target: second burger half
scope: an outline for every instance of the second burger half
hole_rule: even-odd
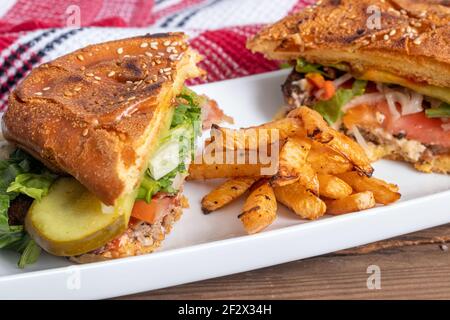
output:
[[[248,42],[248,47],[255,52],[261,52],[271,59],[292,61],[295,67],[282,87],[289,108],[305,105],[319,112],[328,122],[356,139],[365,149],[372,160],[384,157],[402,160],[412,163],[419,170],[426,172],[450,173],[450,54],[450,9],[446,1],[395,0],[391,1],[373,0],[323,0],[264,29],[255,37]]]

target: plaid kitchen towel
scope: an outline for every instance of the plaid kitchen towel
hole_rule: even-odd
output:
[[[47,0],[43,1],[27,0],[0,0],[0,111],[5,109],[9,92],[28,74],[33,67],[67,53],[90,44],[149,33],[172,31],[185,31],[190,37],[192,46],[205,57],[200,66],[208,72],[207,79],[194,81],[190,84],[216,81],[249,75],[279,69],[278,64],[251,53],[245,47],[246,39],[254,34],[265,24],[275,22],[290,13],[316,1],[313,0]]]

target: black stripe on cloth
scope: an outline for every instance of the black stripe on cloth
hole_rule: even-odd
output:
[[[162,28],[168,27],[171,22],[179,16],[179,13],[175,13],[177,14],[174,14],[165,19],[165,20],[161,25],[160,23],[160,27],[164,27]]]
[[[14,66],[14,62],[18,60],[20,60],[20,56],[28,50],[35,46],[37,42],[38,42],[52,34],[56,32],[56,29],[51,29],[49,30],[44,32],[40,34],[34,38],[29,41],[22,44],[19,44],[18,48],[10,52],[10,53],[5,59],[3,63],[0,67],[0,74],[5,73],[6,73],[8,69]]]
[[[56,38],[51,41],[35,54],[31,56],[28,60],[24,61],[23,66],[17,70],[14,74],[8,78],[6,82],[1,85],[0,89],[0,98],[5,94],[9,92],[11,88],[13,88],[34,66],[40,62],[43,57],[57,45],[61,44],[65,40],[79,32],[84,29],[83,28],[71,30],[60,35]]]
[[[192,18],[200,12],[205,9],[213,6],[220,2],[224,1],[222,0],[215,0],[207,4],[192,12],[181,20],[176,26],[177,27],[182,27]]]

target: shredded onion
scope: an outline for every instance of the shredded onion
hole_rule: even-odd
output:
[[[358,143],[366,152],[367,153],[369,149],[366,141],[357,127],[358,126],[353,126],[351,129],[352,134],[354,135]]]
[[[318,100],[321,100],[322,95],[326,92],[325,91],[324,89],[321,89],[317,91],[316,92],[314,95]]]
[[[397,109],[396,102],[399,97],[400,96],[396,96],[396,93],[392,92],[390,92],[386,94],[386,99],[388,104],[389,110],[394,120],[395,120],[399,119],[401,115],[400,114]]]
[[[448,131],[450,131],[450,123],[443,123],[441,126],[443,130],[447,132]]]
[[[402,105],[402,115],[406,115],[418,113],[423,111],[423,95],[420,94],[415,92],[411,92],[409,101]]]
[[[188,174],[183,174],[178,172],[174,178],[171,187],[175,190],[180,190],[180,188],[184,181],[187,175]]]
[[[370,105],[371,105],[384,101],[386,98],[384,94],[380,93],[368,93],[370,94],[365,94],[357,97],[353,99],[342,108],[342,111],[345,112],[354,107],[365,104]]]
[[[336,89],[338,88],[346,82],[353,78],[353,76],[349,73],[347,73],[342,76],[338,78],[333,81],[334,86]]]

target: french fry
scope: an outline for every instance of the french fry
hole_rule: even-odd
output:
[[[352,170],[353,166],[351,162],[347,159],[330,148],[321,144],[317,142],[313,142],[312,147],[308,154],[307,160],[317,174],[329,174],[334,175]]]
[[[307,136],[308,137],[316,141],[323,143],[327,143],[331,141],[333,137],[330,133],[330,128],[327,123],[319,113],[307,107],[300,107],[291,111],[286,117],[289,118],[298,119],[304,129]]]
[[[330,128],[334,137],[327,145],[328,145],[333,149],[341,153],[346,157],[354,164],[356,169],[361,173],[368,177],[372,176],[374,170],[371,165],[370,161],[362,147],[353,140],[347,136],[340,132],[334,130]]]
[[[347,213],[355,212],[373,208],[376,204],[374,196],[372,192],[367,191],[354,194],[344,198],[336,200],[327,200],[326,203],[327,208],[325,213],[332,215],[339,215]]]
[[[231,178],[254,177],[261,177],[261,170],[265,167],[260,164],[191,164],[189,168],[189,176],[186,178],[189,180],[203,180],[223,178]]]
[[[264,181],[263,183],[252,190],[244,205],[242,213],[238,216],[248,234],[253,234],[259,232],[267,227],[276,219],[277,203],[274,192],[268,181]]]
[[[353,191],[350,185],[345,182],[337,177],[332,175],[320,174],[318,175],[319,187],[319,193],[321,197],[325,197],[331,199],[341,199],[351,195]]]
[[[288,185],[298,181],[302,184],[309,190],[318,195],[319,184],[316,174],[309,163],[307,163],[307,156],[311,147],[310,142],[303,138],[297,137],[289,137],[280,152],[279,159],[279,167],[277,175],[272,179],[272,185],[280,187]]]
[[[287,118],[275,121],[274,121],[258,126],[241,129],[237,130],[225,128],[213,124],[211,133],[214,138],[213,141],[217,143],[217,137],[219,137],[224,148],[233,150],[244,149],[258,149],[261,143],[266,143],[269,145],[277,142],[281,140],[284,140],[290,136],[298,135],[304,131],[303,128],[298,120],[294,118]]]
[[[275,187],[274,189],[275,195],[278,201],[295,212],[299,216],[304,219],[314,220],[319,218],[325,214],[326,208],[325,203],[311,192],[306,189],[303,185],[298,182],[284,187]]]
[[[390,184],[382,180],[374,178],[369,178],[365,176],[361,176],[358,172],[345,172],[347,173],[338,174],[337,176],[348,184],[357,192],[371,191],[373,194],[377,203],[386,205],[395,202],[400,199],[401,195],[398,191],[398,187],[396,185]]]
[[[257,181],[257,178],[234,178],[236,179],[231,179],[225,182],[212,191],[203,198],[201,202],[202,206],[202,211],[206,214],[210,213],[219,209],[230,203],[239,197],[247,191],[251,187],[253,183]]]
[[[355,141],[330,127],[319,113],[307,107],[302,107],[292,110],[288,115],[289,118],[294,118],[299,119],[303,126],[308,137],[326,145],[338,152],[351,161],[359,171],[367,176],[371,176],[373,172],[373,169],[367,156],[361,146],[355,142]]]

